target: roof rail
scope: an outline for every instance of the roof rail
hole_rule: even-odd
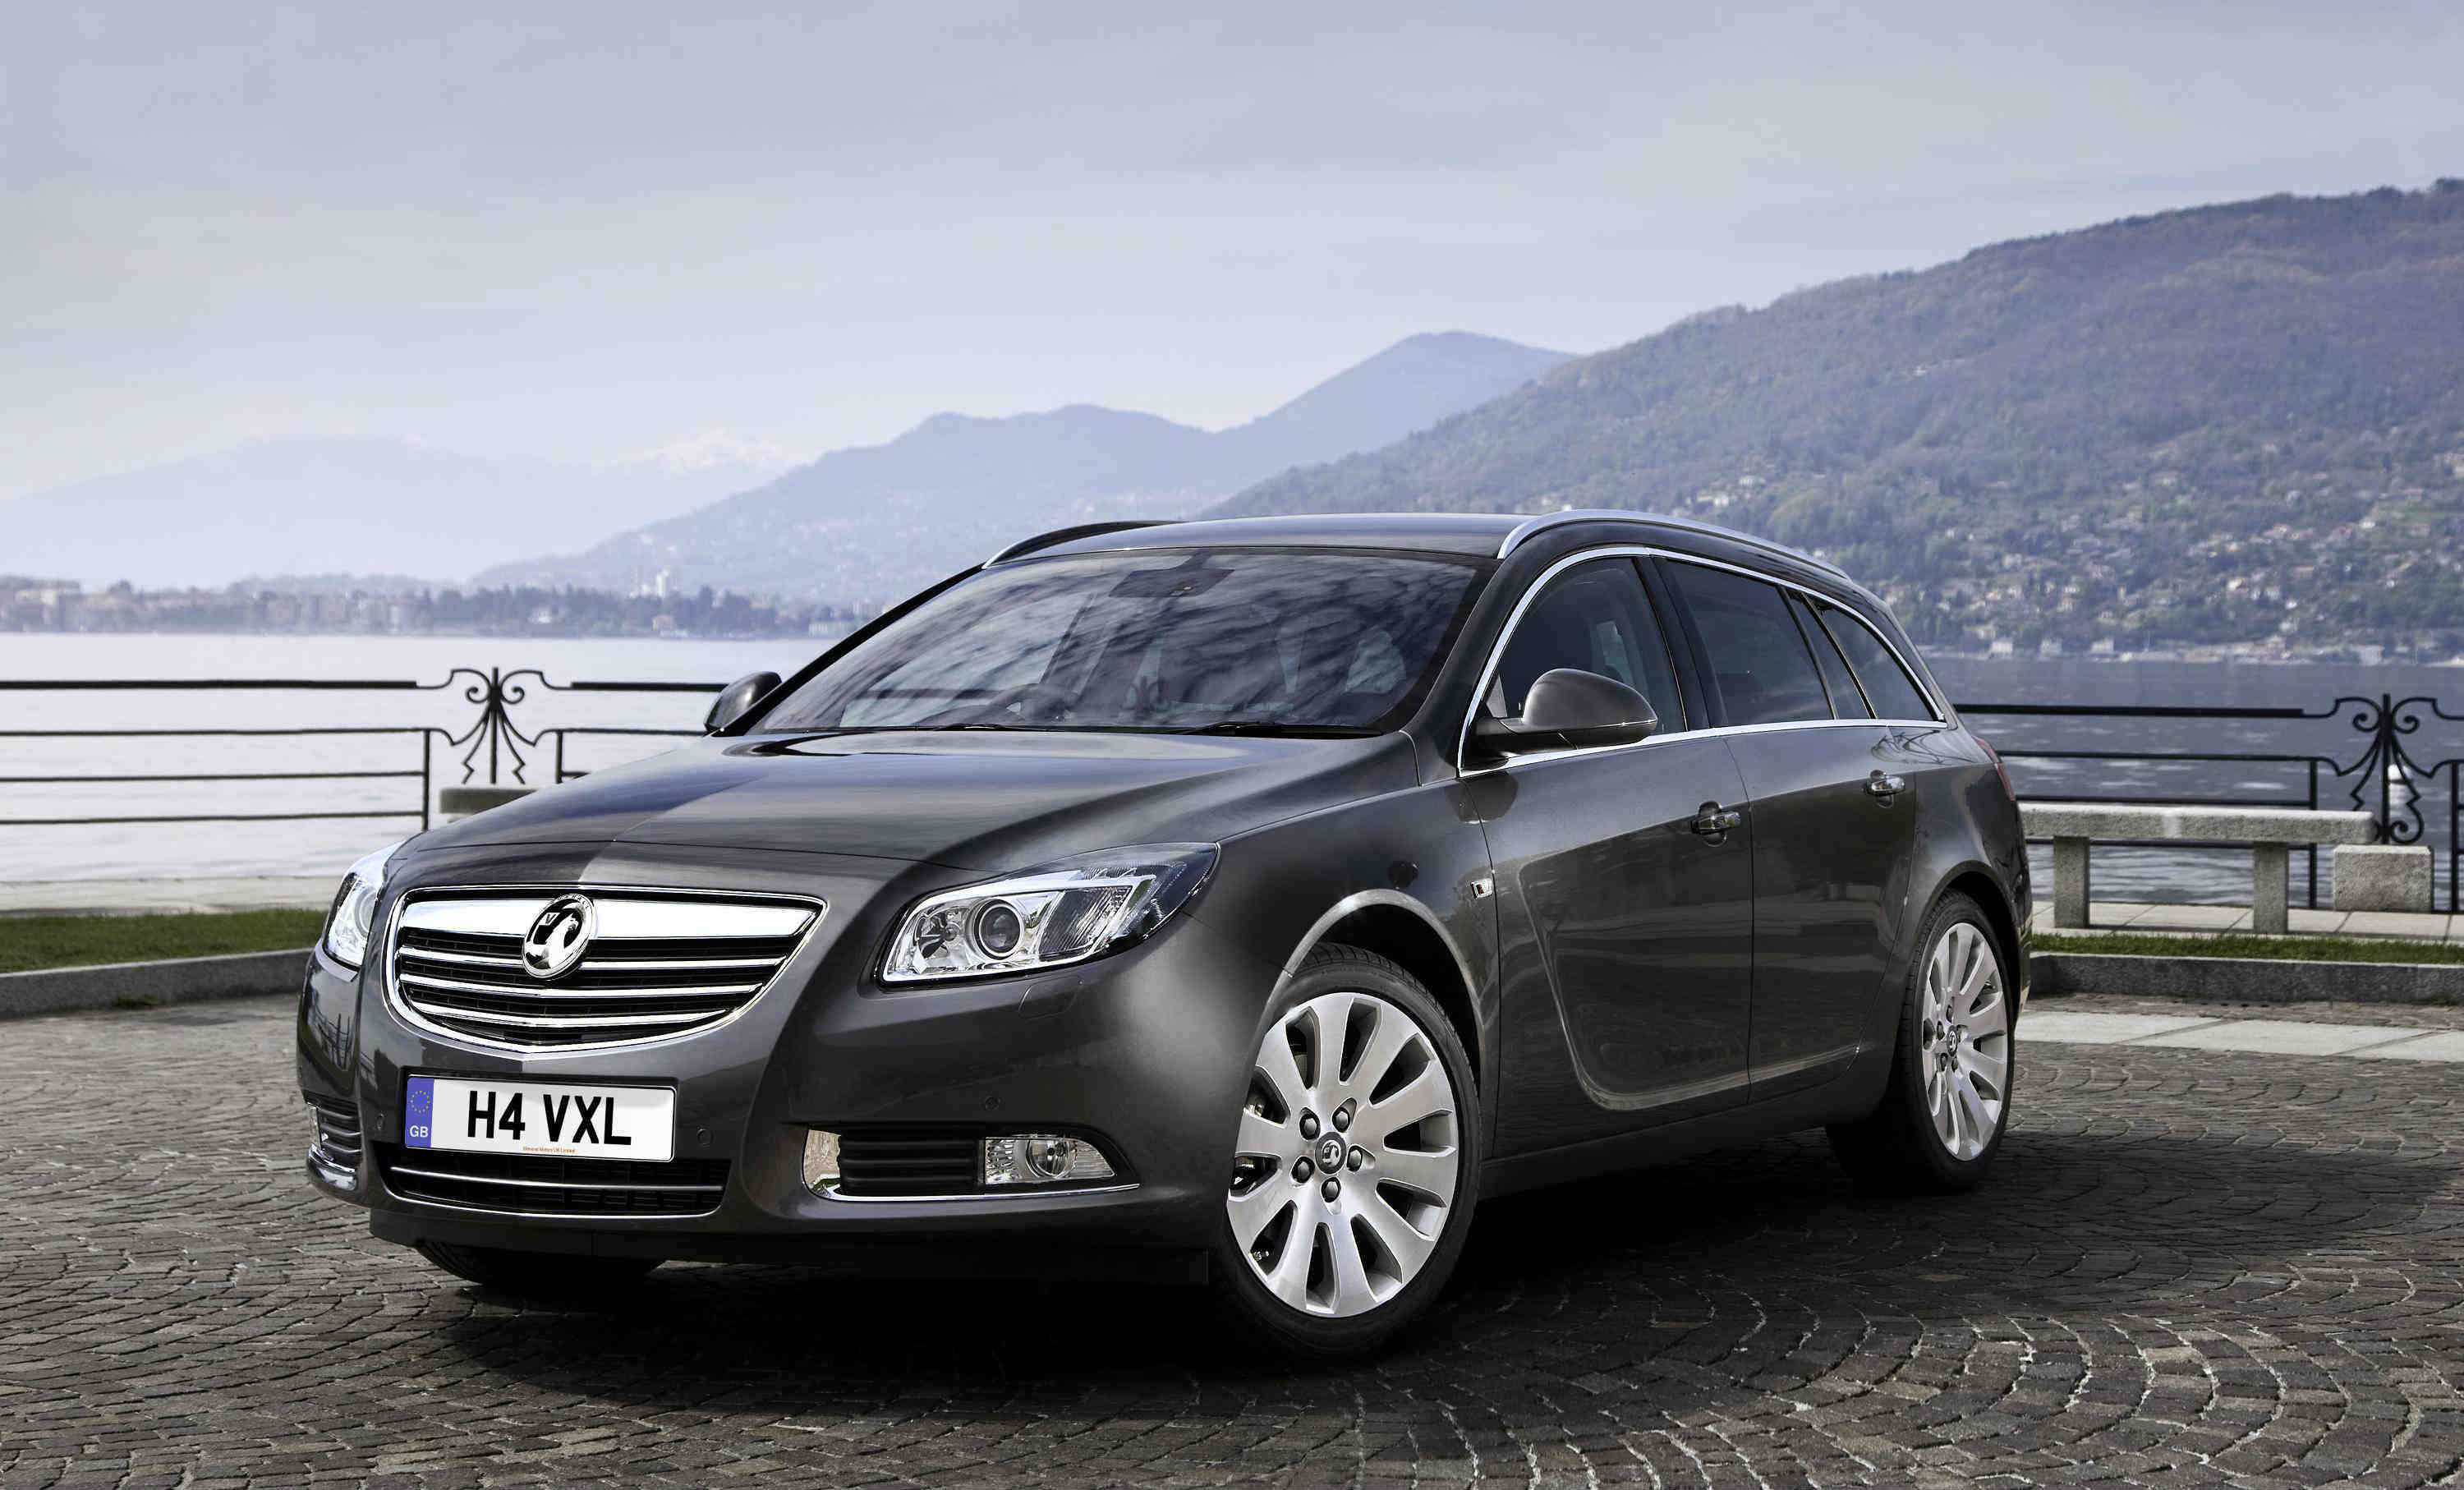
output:
[[[992,556],[980,567],[985,568],[1068,541],[1117,532],[1170,524],[1170,519],[1148,519],[1144,520],[1119,520],[1082,524],[1052,530],[1020,541]]]
[[[1824,572],[1847,579],[1846,573],[1834,563],[1786,545],[1710,523],[1674,515],[1623,509],[1573,509],[1533,516],[1511,530],[1500,545],[1497,557],[1503,559],[1527,540],[1549,528],[1574,522],[1608,520],[1641,522],[1703,534],[1800,561]]]

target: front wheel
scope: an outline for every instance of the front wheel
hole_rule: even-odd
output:
[[[1235,1326],[1253,1340],[1287,1355],[1331,1357],[1370,1350],[1389,1340],[1441,1290],[1460,1253],[1477,1194],[1481,1130],[1470,1061],[1451,1022],[1423,987],[1400,967],[1365,950],[1337,946],[1315,950],[1280,998],[1264,1033],[1238,1124],[1214,1272],[1220,1296]]]
[[[1889,1087],[1874,1113],[1858,1122],[1828,1129],[1834,1151],[1857,1180],[1881,1189],[1965,1191],[1980,1181],[2000,1143],[2008,1121],[2015,1068],[2013,999],[2001,952],[1981,909],[1968,896],[1947,895],[1927,920],[1922,954],[1909,972]]]

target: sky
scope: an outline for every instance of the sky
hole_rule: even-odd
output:
[[[19,7],[0,55],[0,496],[286,434],[383,433],[476,453],[604,462],[698,439],[800,455],[889,438],[939,409],[994,415],[1089,401],[1217,427],[1244,420],[1411,333],[1462,328],[1580,353],[1628,342],[1692,313],[1843,276],[1937,263],[1981,244],[2209,201],[2425,185],[2464,171],[2464,11],[2453,4],[1804,5],[1248,3],[1216,10],[1159,4],[651,4],[266,7],[233,3]]]

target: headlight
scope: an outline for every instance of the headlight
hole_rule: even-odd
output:
[[[1214,845],[1181,844],[1139,846],[1078,856],[1000,880],[928,896],[908,911],[890,946],[882,975],[885,982],[899,983],[1007,974],[1078,962],[1143,940],[1192,897],[1209,875],[1218,855]]]
[[[321,939],[322,950],[334,960],[355,970],[362,966],[373,930],[376,909],[383,887],[386,862],[406,840],[392,843],[359,859],[345,874],[332,905]]]

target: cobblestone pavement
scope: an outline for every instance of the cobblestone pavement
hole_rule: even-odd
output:
[[[206,1008],[17,1021],[0,1031],[0,1485],[558,1484],[1540,1484],[2421,1485],[2464,1478],[2464,1199],[2453,1162],[2464,1126],[2454,1067],[2047,1044],[2027,1051],[2020,1119],[1985,1191],[1947,1201],[1855,1197],[1815,1141],[1793,1139],[1485,1208],[1455,1289],[1397,1350],[1368,1368],[1299,1372],[1221,1349],[1193,1292],[1164,1289],[844,1283],[799,1269],[668,1267],[621,1306],[521,1308],[460,1286],[365,1236],[354,1212],[313,1196],[297,1172],[305,1128],[291,1087],[281,1002]]]

